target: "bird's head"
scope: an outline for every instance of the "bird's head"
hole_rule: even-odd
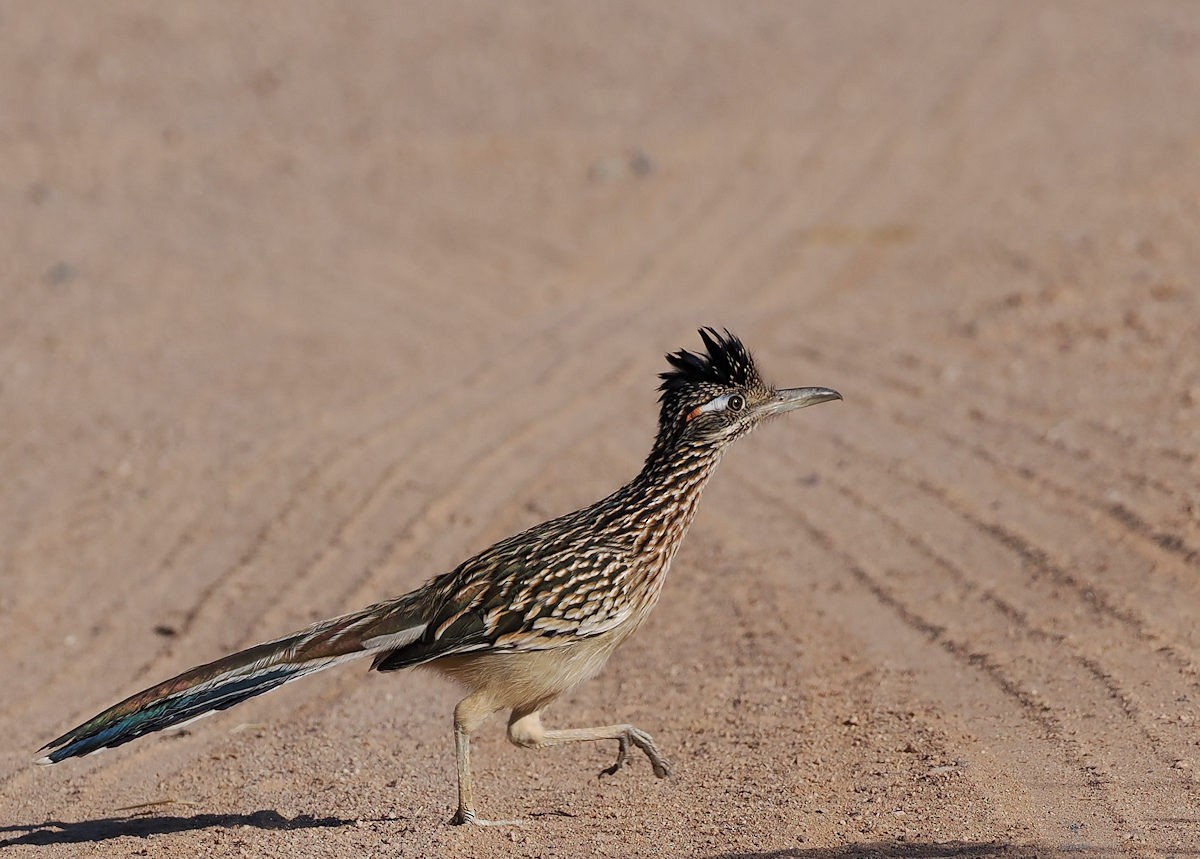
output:
[[[661,374],[660,438],[669,438],[675,442],[723,446],[744,435],[766,418],[811,405],[842,398],[836,390],[820,387],[774,388],[763,380],[751,355],[739,339],[727,330],[722,334],[710,327],[699,330],[707,354],[698,354],[683,350],[665,356],[673,369]]]

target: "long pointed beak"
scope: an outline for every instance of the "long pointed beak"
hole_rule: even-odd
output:
[[[842,396],[837,390],[821,387],[801,387],[776,390],[774,397],[762,406],[768,415],[779,414],[817,404],[834,400],[843,400]]]

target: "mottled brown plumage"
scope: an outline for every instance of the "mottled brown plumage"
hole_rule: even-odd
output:
[[[605,773],[626,766],[631,745],[645,752],[657,776],[669,775],[669,767],[648,735],[630,725],[552,731],[542,727],[539,713],[561,693],[598,672],[614,650],[640,626],[658,600],[668,568],[694,516],[700,494],[729,445],[767,417],[841,396],[826,388],[773,389],[762,380],[749,353],[734,335],[703,329],[704,355],[681,351],[666,356],[673,369],[662,374],[659,432],[641,471],[633,480],[595,504],[540,524],[492,546],[411,593],[203,665],[119,703],[51,743],[44,763],[97,751],[235,704],[296,678],[369,653],[381,672],[423,664],[461,683],[469,693],[455,708],[455,734],[459,781],[459,805],[453,823],[486,823],[475,815],[469,760],[470,736],[495,711],[510,709],[509,738],[520,746],[533,747],[609,738],[618,741],[618,759]]]

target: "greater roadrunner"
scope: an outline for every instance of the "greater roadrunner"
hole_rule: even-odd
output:
[[[410,593],[199,666],[122,701],[43,747],[42,764],[96,752],[234,705],[303,676],[370,654],[379,672],[426,664],[461,683],[468,693],[453,710],[459,801],[452,823],[487,823],[476,817],[469,759],[471,735],[495,712],[509,709],[508,738],[519,747],[536,748],[578,741],[617,740],[618,758],[604,773],[615,773],[628,763],[631,745],[645,752],[656,776],[667,777],[671,769],[648,734],[629,724],[561,730],[544,729],[540,712],[563,692],[598,673],[615,649],[643,623],[659,596],[669,566],[693,518],[702,490],[728,446],[768,417],[841,397],[836,391],[819,387],[776,389],[764,383],[748,351],[735,336],[708,328],[700,331],[707,355],[681,350],[666,357],[672,369],[662,375],[658,435],[641,471],[631,482],[591,506],[544,522],[494,545]]]

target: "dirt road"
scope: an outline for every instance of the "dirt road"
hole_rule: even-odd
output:
[[[6,856],[738,856],[779,857],[1190,856],[1200,854],[1200,288],[1200,20],[1191,4],[815,3],[259,5],[252,9],[125,3],[0,6],[0,427],[0,842]],[[561,726],[629,720],[655,735],[679,774],[659,783],[644,764],[600,782],[613,749],[594,746],[531,753],[508,745],[498,719],[476,745],[480,813],[531,819],[524,829],[453,829],[452,688],[431,675],[331,671],[184,730],[48,769],[30,765],[36,747],[117,699],[201,661],[408,589],[513,530],[602,496],[636,472],[654,431],[656,372],[707,323],[739,332],[777,383],[838,387],[847,399],[769,425],[733,451],[710,487],[654,617],[596,679],[563,698],[547,716]]]

